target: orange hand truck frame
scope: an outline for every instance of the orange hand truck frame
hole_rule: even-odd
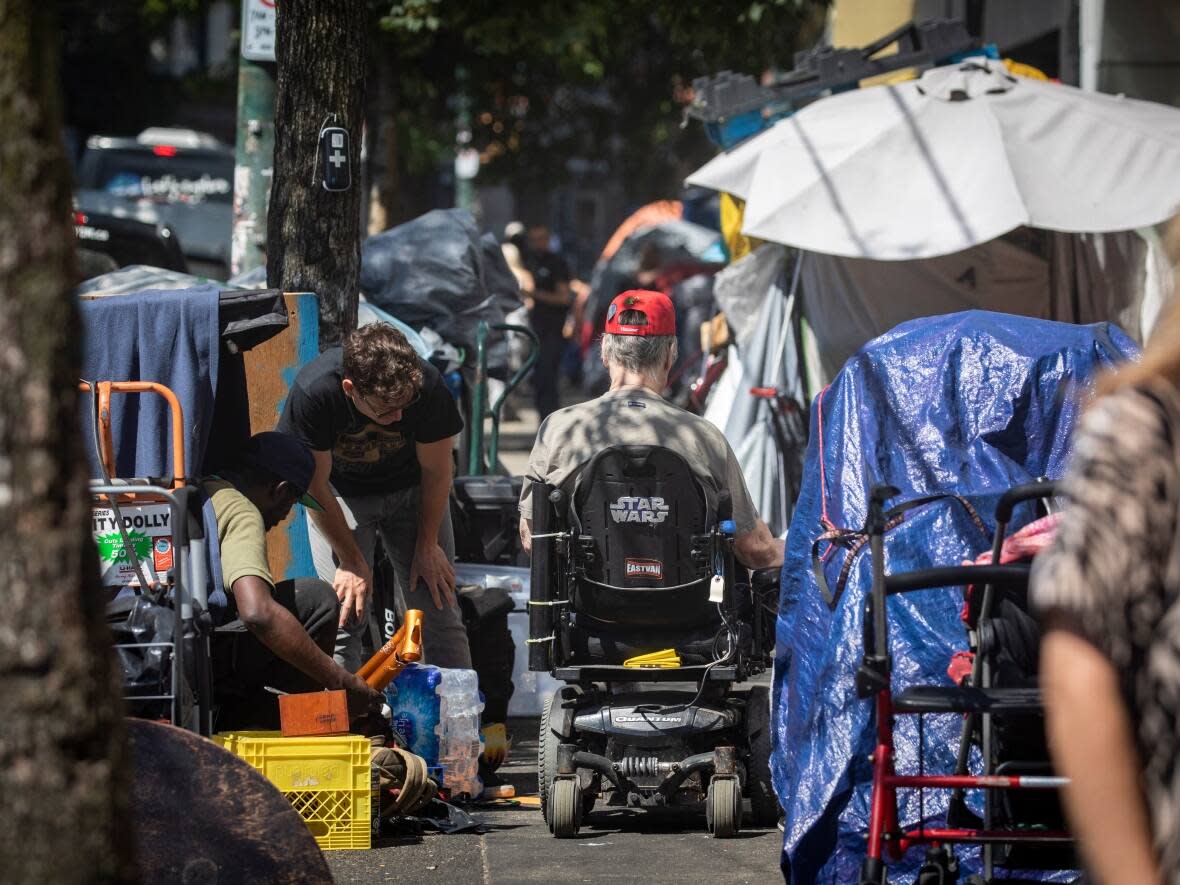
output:
[[[125,695],[127,702],[169,702],[172,723],[207,736],[212,733],[212,687],[209,646],[212,623],[208,615],[206,547],[202,521],[195,507],[195,486],[185,478],[185,439],[183,409],[176,393],[161,383],[146,381],[80,381],[79,390],[94,396],[94,429],[96,453],[104,475],[90,484],[93,508],[114,511],[116,524],[123,538],[123,549],[133,562],[136,577],[126,584],[136,595],[151,594],[159,601],[168,600],[175,613],[172,642],[116,643],[119,654],[147,655],[154,649],[171,657],[170,686],[162,693]],[[169,407],[171,434],[171,477],[157,482],[146,478],[125,479],[116,476],[116,455],[112,427],[111,400],[112,394],[154,394],[162,397]],[[165,504],[169,507],[172,531],[173,564],[165,574],[149,577],[130,542],[120,508],[139,507],[146,504]]]

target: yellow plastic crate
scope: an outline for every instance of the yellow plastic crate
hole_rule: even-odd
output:
[[[341,736],[285,738],[278,732],[245,732],[215,734],[214,741],[246,761],[282,791],[302,818],[322,850],[365,849],[371,848],[373,807],[377,799],[375,776],[370,763],[370,742],[367,738],[347,735]]]

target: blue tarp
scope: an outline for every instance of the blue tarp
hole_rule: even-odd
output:
[[[145,291],[78,302],[84,329],[82,375],[83,380],[154,381],[170,387],[182,404],[186,435],[185,476],[197,476],[200,471],[212,426],[220,357],[219,320],[219,285],[211,284],[183,290]],[[171,476],[170,411],[160,396],[115,394],[111,398],[112,429],[117,465],[117,477]],[[83,438],[94,478],[101,476],[93,439],[90,396],[83,395]]]
[[[869,815],[873,721],[870,702],[857,699],[853,677],[862,653],[862,607],[870,583],[867,545],[852,561],[847,587],[833,612],[825,604],[812,572],[811,549],[826,519],[837,528],[860,529],[865,521],[867,491],[885,481],[902,491],[893,503],[929,494],[953,492],[967,497],[992,531],[995,502],[1005,488],[1040,477],[1060,478],[1069,452],[1069,437],[1079,415],[1081,387],[1100,369],[1135,354],[1135,345],[1121,330],[1108,324],[1078,326],[979,311],[908,321],[861,348],[814,403],[803,486],[789,531],[778,615],[775,678],[773,778],[786,813],[783,870],[791,884],[857,882]],[[895,692],[915,683],[950,684],[945,672],[952,652],[965,648],[966,636],[960,620],[961,590],[943,589],[892,598],[889,611]],[[887,568],[892,571],[959,563],[989,548],[989,539],[956,503],[939,501],[913,512],[886,537]],[[961,721],[955,716],[926,716],[925,771],[952,771]],[[898,717],[895,733],[898,771],[917,773],[917,717]],[[924,812],[929,823],[945,815],[947,791],[927,791]],[[918,799],[912,791],[901,792],[902,826],[918,823]],[[824,559],[827,581],[834,588],[847,553],[837,548]],[[908,881],[922,861],[922,850],[909,853],[897,881]],[[964,850],[967,868],[975,866],[973,852]],[[1014,529],[1031,517],[1018,511]]]

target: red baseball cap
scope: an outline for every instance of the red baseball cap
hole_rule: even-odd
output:
[[[675,310],[671,301],[664,293],[650,290],[630,290],[617,295],[609,306],[604,333],[631,336],[674,336],[676,332]],[[646,323],[637,325],[621,324],[617,319],[625,311],[638,311],[645,315]]]

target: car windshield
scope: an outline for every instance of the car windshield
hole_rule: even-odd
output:
[[[111,149],[94,152],[89,163],[83,163],[82,187],[103,191],[114,196],[132,199],[145,199],[162,203],[198,203],[206,201],[217,203],[231,203],[232,197],[233,161],[231,157],[207,156],[162,156],[148,151]]]

